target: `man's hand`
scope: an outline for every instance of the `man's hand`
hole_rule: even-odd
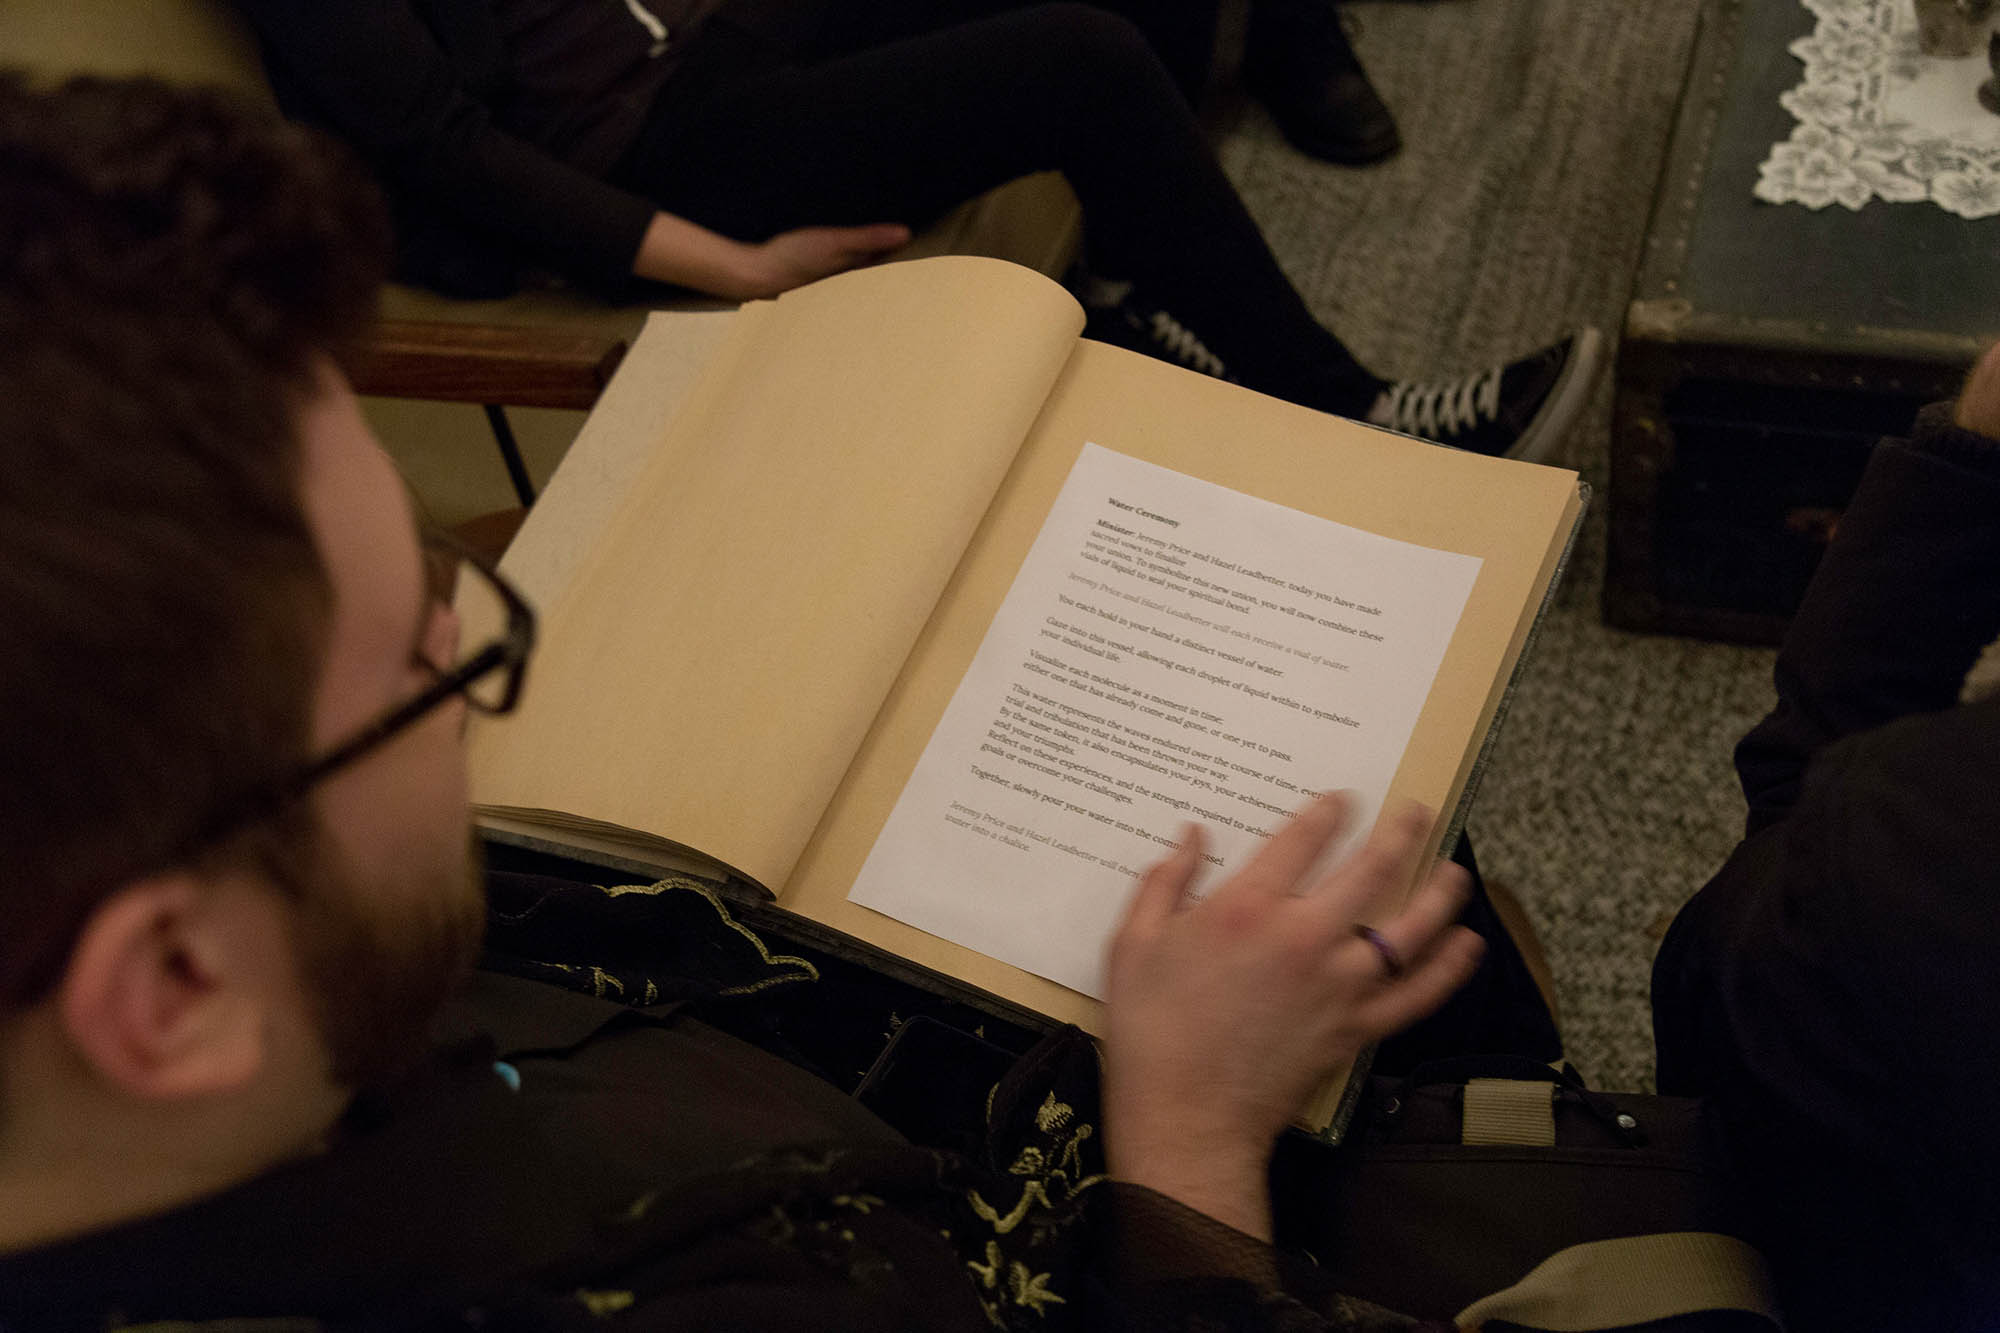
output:
[[[1954,408],[1954,423],[1961,428],[1995,439],[2000,439],[2000,343],[1996,343],[1984,353],[1969,376]]]
[[[738,242],[671,214],[657,213],[650,222],[632,266],[635,275],[682,286],[731,300],[766,299],[838,272],[878,261],[910,240],[910,228],[898,223],[848,227],[810,227],[781,233],[761,243]]]
[[[1275,1139],[1323,1080],[1367,1045],[1431,1012],[1469,976],[1483,947],[1475,934],[1452,925],[1464,897],[1464,871],[1447,863],[1435,869],[1402,912],[1380,924],[1380,935],[1402,967],[1395,975],[1382,951],[1355,930],[1411,879],[1431,815],[1416,805],[1378,821],[1365,846],[1333,874],[1312,885],[1303,878],[1348,820],[1348,799],[1338,793],[1316,801],[1270,838],[1247,867],[1202,900],[1188,898],[1203,845],[1200,830],[1191,826],[1179,850],[1147,871],[1109,952],[1104,1093],[1107,1150],[1113,1175],[1157,1190],[1254,1236],[1267,1239],[1270,1227],[1266,1172]]]

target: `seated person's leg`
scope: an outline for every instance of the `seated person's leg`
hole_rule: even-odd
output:
[[[1495,908],[1477,864],[1469,834],[1462,836],[1451,859],[1467,871],[1469,895],[1458,922],[1478,934],[1487,946],[1477,969],[1465,985],[1431,1015],[1385,1040],[1377,1050],[1372,1072],[1403,1076],[1428,1061],[1464,1055],[1519,1055],[1545,1064],[1562,1058],[1562,1044],[1556,1023],[1519,947]]]
[[[1242,71],[1243,84],[1267,106],[1292,146],[1319,159],[1345,165],[1365,165],[1387,158],[1400,148],[1400,137],[1390,111],[1373,88],[1345,32],[1340,13],[1333,0],[1251,0]]]
[[[831,0],[813,49],[820,58],[874,48],[894,41],[1029,7],[1032,0]],[[1119,15],[1137,26],[1188,102],[1193,105],[1202,91],[1213,59],[1219,8],[1218,0],[1089,0],[1092,6]]]
[[[1955,706],[1965,671],[2000,628],[2000,413],[1982,415],[1979,377],[1952,416],[1927,409],[1909,439],[1879,446],[1777,658],[1778,706],[1736,749],[1750,814],[1748,836],[1712,881],[1682,910],[1655,963],[1653,990],[1661,1090],[1707,1097],[1721,1146],[1757,1209],[1788,1311],[1804,1327],[1990,1327],[2000,1303],[2000,1161],[1987,1120],[2000,1086],[2000,989],[1993,965],[2000,929],[1989,882],[2000,853],[1990,794],[2000,779],[2000,703]]]
[[[1579,407],[1597,358],[1594,335],[1545,356],[1456,381],[1392,385],[1361,366],[1313,316],[1286,278],[1220,167],[1167,71],[1131,24],[1090,6],[1048,3],[803,66],[772,59],[696,61],[664,92],[639,143],[618,170],[623,184],[651,195],[664,209],[729,236],[752,240],[810,224],[917,222],[1016,175],[1062,170],[1084,203],[1091,269],[1142,296],[1146,314],[1123,302],[1091,332],[1116,337],[1121,316],[1140,325],[1134,341],[1291,401],[1494,453],[1553,437]]]

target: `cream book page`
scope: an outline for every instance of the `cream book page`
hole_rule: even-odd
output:
[[[546,609],[557,604],[596,541],[628,501],[660,442],[666,438],[681,407],[728,340],[739,312],[730,310],[653,311],[501,558],[499,568],[534,606]]]
[[[1080,992],[863,907],[847,898],[1086,443],[1370,534],[1477,561],[1462,608],[1387,787],[1390,801],[1413,797],[1440,811],[1440,828],[1462,789],[1578,511],[1576,476],[1570,472],[1479,457],[1411,441],[1198,377],[1118,349],[1080,341],[1000,491],[781,898],[784,907],[1093,1032],[1102,1026],[1099,1002]],[[1098,883],[1079,875],[1080,890],[1116,894],[1120,901],[1098,917],[1114,921],[1131,879],[1122,873]],[[1008,885],[967,880],[946,888],[968,894],[1006,894]],[[1159,833],[1171,837],[1181,816],[1170,811]]]
[[[889,265],[841,276],[738,312],[714,359],[605,530],[543,613],[541,639],[518,714],[476,727],[470,742],[474,806],[509,823],[614,835],[625,829],[699,853],[770,889],[785,884],[1076,344],[1083,314],[1061,286],[1018,265],[961,257]]]

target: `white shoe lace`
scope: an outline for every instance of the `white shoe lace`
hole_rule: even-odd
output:
[[[639,0],[625,0],[625,4],[632,17],[648,34],[651,39],[648,58],[658,58],[668,49],[669,31],[666,25]]]
[[[1472,429],[1484,420],[1496,420],[1500,411],[1501,365],[1459,380],[1432,383],[1398,382],[1390,385],[1378,395],[1366,418],[1370,423],[1411,434],[1434,439]]]
[[[1164,310],[1156,310],[1150,320],[1152,336],[1165,347],[1183,364],[1218,378],[1228,378],[1224,363],[1207,348],[1196,335]]]

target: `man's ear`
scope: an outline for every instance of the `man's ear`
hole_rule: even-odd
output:
[[[63,1028],[81,1058],[109,1083],[130,1095],[160,1101],[227,1093],[249,1082],[264,1059],[264,1004],[227,946],[232,933],[224,919],[235,895],[214,893],[193,875],[171,874],[131,883],[100,905],[86,922],[55,995]]]

